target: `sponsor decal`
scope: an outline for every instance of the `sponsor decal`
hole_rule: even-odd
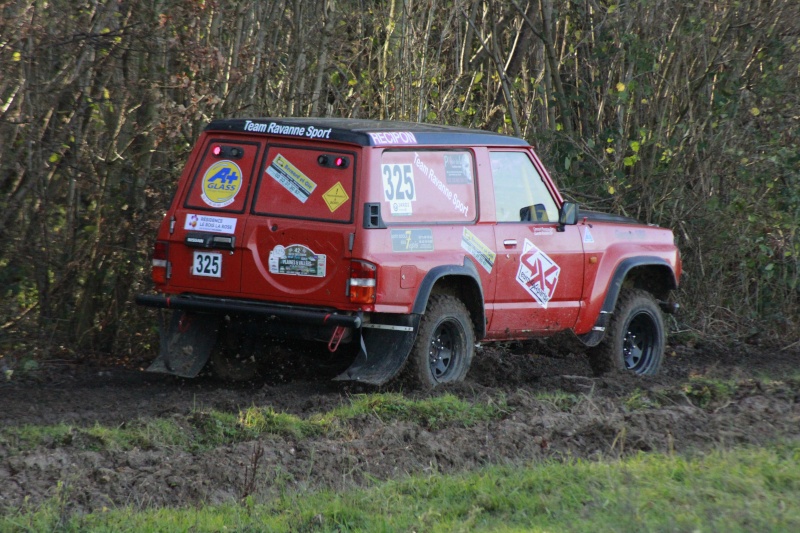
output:
[[[497,255],[475,235],[465,227],[462,233],[461,247],[476,259],[481,266],[489,273],[491,272]]]
[[[290,125],[283,125],[273,122],[267,124],[254,122],[250,120],[245,120],[244,131],[280,135],[303,137],[310,139],[329,139],[331,134],[332,128],[323,129],[308,125],[304,126]]]
[[[465,153],[444,154],[444,162],[446,182],[449,184],[467,184],[472,182],[472,165],[470,155]]]
[[[273,274],[280,274],[313,277],[324,277],[326,274],[326,256],[323,254],[316,254],[309,248],[300,244],[293,244],[288,246],[277,245],[270,253],[268,263],[269,272]]]
[[[304,204],[313,192],[317,185],[285,158],[278,153],[270,165],[265,172],[274,179],[300,201]]]
[[[543,307],[547,308],[548,303],[553,296],[555,292],[560,272],[560,268],[546,253],[539,249],[526,238],[516,277],[517,282]]]
[[[322,195],[322,197],[332,214],[340,207],[349,200],[349,197],[341,183],[342,182],[338,182]]]
[[[554,228],[550,227],[535,227],[534,230],[534,236],[549,236],[554,234]]]
[[[203,177],[202,182],[202,187],[203,191],[201,197],[204,202],[210,206],[220,208],[232,204],[242,185],[242,173],[238,165],[232,161],[228,160],[223,160],[215,163],[208,168]]]
[[[432,229],[391,229],[392,250],[395,252],[410,252],[433,251],[434,247]]]
[[[463,214],[465,218],[469,218],[469,207],[455,194],[448,188],[446,184],[437,177],[433,168],[428,166],[420,157],[418,153],[414,152],[414,164],[418,170],[422,172],[424,176],[428,178],[437,190],[439,190],[452,204],[455,210]]]
[[[417,144],[417,140],[412,132],[373,132],[369,134],[374,145],[406,145]]]
[[[199,214],[188,213],[186,217],[184,228],[187,230],[211,232],[229,234],[234,234],[237,222],[237,218],[212,216]]]
[[[267,124],[261,123],[255,123],[250,120],[245,120],[244,131],[252,132],[265,133],[267,130]]]
[[[591,244],[595,242],[595,241],[591,232],[589,228],[585,226],[585,230],[583,238],[583,242],[587,244]]]
[[[391,214],[395,216],[408,216],[413,214],[412,202],[416,201],[416,191],[413,168],[411,164],[381,164],[381,173],[384,190],[384,199],[389,202]]]

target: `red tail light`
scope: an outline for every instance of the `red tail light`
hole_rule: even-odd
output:
[[[370,304],[375,302],[377,281],[377,270],[375,265],[365,261],[355,260],[351,260],[350,269],[350,276],[348,290],[349,299],[353,303]]]
[[[157,284],[165,284],[169,278],[171,266],[168,260],[168,254],[169,246],[167,242],[161,241],[157,241],[154,246],[151,275],[153,282]]]

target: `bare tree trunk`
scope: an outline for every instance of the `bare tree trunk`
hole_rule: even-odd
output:
[[[336,22],[335,11],[335,0],[326,0],[323,8],[324,12],[324,22],[322,32],[321,45],[321,53],[319,58],[316,78],[314,88],[312,95],[312,103],[310,112],[310,116],[318,116],[320,98],[328,60],[328,45],[330,37]]]

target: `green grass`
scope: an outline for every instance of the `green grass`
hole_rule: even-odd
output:
[[[340,407],[326,414],[311,419],[326,426],[336,420],[348,420],[367,415],[375,416],[384,422],[401,421],[413,423],[431,429],[440,429],[444,427],[456,425],[466,427],[487,420],[502,418],[508,411],[504,398],[488,398],[484,402],[470,403],[448,394],[421,400],[415,400],[396,393],[359,395],[352,398],[349,405]]]
[[[561,391],[552,391],[548,392],[537,392],[532,396],[538,401],[552,405],[555,408],[561,411],[567,412],[577,406],[587,398],[585,396]]]
[[[38,446],[69,446],[93,451],[112,450],[149,449],[163,447],[176,447],[190,451],[204,450],[223,445],[251,440],[267,434],[304,438],[322,435],[335,435],[344,431],[349,423],[359,417],[374,416],[385,422],[404,421],[432,429],[456,425],[466,427],[485,420],[502,418],[507,411],[503,398],[488,398],[481,402],[471,403],[449,394],[418,400],[410,399],[400,394],[386,394],[353,395],[349,404],[306,419],[286,413],[280,413],[269,407],[250,407],[233,414],[214,410],[198,410],[185,417],[174,417],[167,419],[141,419],[113,427],[98,425],[83,428],[64,424],[49,426],[26,425],[0,429],[0,442],[12,453]]]
[[[574,531],[578,532],[629,531],[800,531],[800,444],[793,442],[757,449],[739,449],[686,457],[645,453],[619,461],[548,463],[523,467],[491,467],[456,476],[418,476],[376,484],[370,488],[340,492],[289,493],[275,502],[255,503],[251,497],[242,503],[194,508],[136,511],[126,507],[82,516],[64,517],[58,497],[37,509],[20,511],[0,519],[0,531],[340,531],[503,531]]]

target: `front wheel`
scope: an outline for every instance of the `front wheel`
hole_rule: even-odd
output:
[[[621,292],[604,339],[598,346],[589,350],[589,361],[595,375],[601,375],[614,370],[628,371],[642,375],[656,375],[662,363],[666,340],[665,325],[663,317],[657,303],[651,294],[645,291],[636,289],[626,289]]]
[[[470,366],[474,351],[475,338],[473,326],[469,312],[461,300],[449,295],[432,295],[422,318],[415,343],[411,351],[404,374],[411,383],[424,389],[431,389],[442,383],[463,381]]]

